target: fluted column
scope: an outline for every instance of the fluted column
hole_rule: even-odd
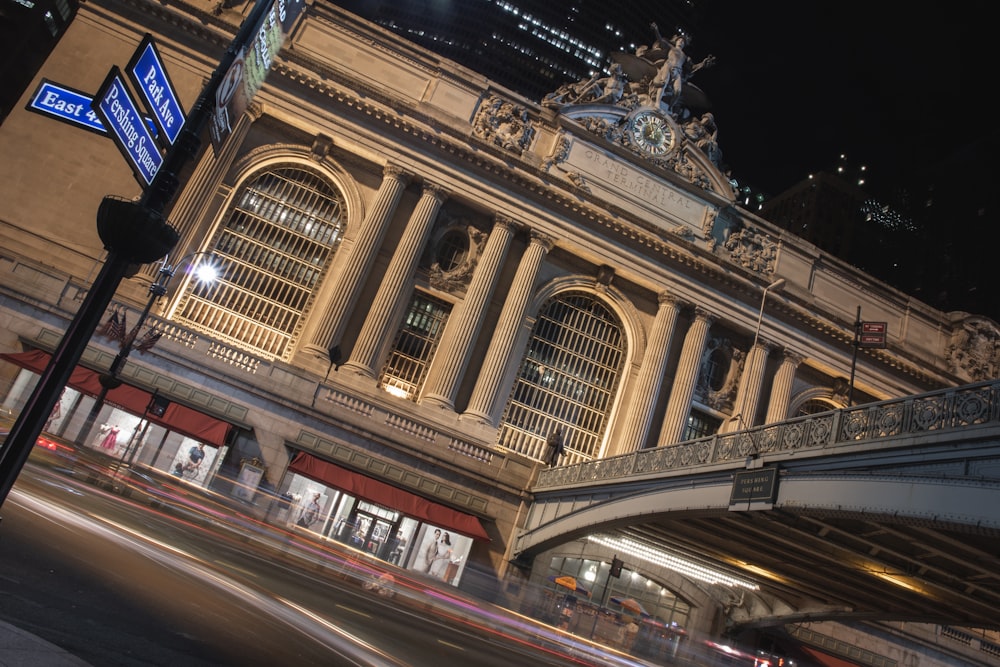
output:
[[[479,260],[465,298],[456,311],[448,320],[435,356],[428,370],[428,378],[425,390],[425,399],[449,408],[454,407],[454,393],[467,367],[475,332],[481,328],[487,306],[494,293],[501,267],[506,257],[514,232],[514,222],[505,217],[498,216]]]
[[[765,420],[765,424],[775,423],[787,419],[794,380],[796,370],[803,360],[802,356],[789,350],[785,350],[774,378],[767,412]]]
[[[529,244],[522,258],[502,311],[468,407],[462,418],[471,418],[492,424],[492,413],[519,329],[523,322],[526,311],[543,258],[553,245],[553,239],[532,231]]]
[[[746,360],[741,377],[733,410],[733,416],[729,421],[720,431],[725,432],[737,431],[752,427],[754,423],[764,378],[764,372],[771,344],[763,340],[759,340],[751,348]]]
[[[387,269],[352,352],[351,358],[345,365],[345,369],[374,378],[379,358],[387,337],[394,333],[400,311],[400,299],[408,300],[412,290],[404,289],[404,285],[411,279],[438,213],[447,195],[441,187],[433,184],[426,184]]]
[[[355,305],[377,255],[387,229],[405,189],[412,175],[392,164],[385,166],[381,185],[374,201],[361,225],[358,236],[347,260],[339,274],[325,278],[316,299],[316,303],[302,338],[305,342],[300,350],[314,357],[319,357],[329,361],[329,350],[340,340],[349,314]]]
[[[670,445],[679,441],[683,433],[689,415],[703,352],[714,316],[700,307],[696,307],[694,320],[686,334],[678,366],[657,445]]]
[[[659,308],[653,323],[625,423],[617,453],[629,453],[642,448],[648,438],[653,415],[653,409],[658,399],[664,380],[668,351],[678,315],[683,302],[667,292],[659,294]]]

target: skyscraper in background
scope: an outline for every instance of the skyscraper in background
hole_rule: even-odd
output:
[[[640,44],[649,44],[655,37],[649,22],[657,21],[660,32],[668,38],[678,30],[689,32],[696,29],[699,21],[696,0],[677,0],[654,4],[632,0],[613,3],[583,0],[567,3],[530,0],[334,0],[332,4],[342,7],[434,52],[457,62],[500,84],[537,101],[560,85],[585,78],[608,67],[611,54],[616,51],[632,51]]]
[[[0,0],[0,124],[5,119],[11,109],[19,100],[46,59],[74,18],[78,7],[78,0]]]
[[[982,168],[983,142],[996,143],[995,132],[989,133],[943,164],[932,164],[926,171],[893,183],[878,180],[879,175],[869,174],[864,184],[847,177],[848,188],[826,187],[845,177],[841,164],[830,164],[829,171],[835,179],[809,183],[810,173],[802,172],[803,182],[790,185],[764,217],[793,232],[822,242],[818,245],[939,309],[978,312],[1000,319],[1000,300],[984,287],[989,282],[990,244],[968,244],[971,229],[978,236],[990,221],[992,170]],[[653,21],[665,39],[680,31],[694,36],[693,57],[702,57],[724,46],[724,33],[717,30],[719,22],[733,22],[723,15],[726,6],[706,0],[668,0],[657,3],[627,0],[610,3],[585,0],[566,3],[531,0],[328,0],[440,55],[461,64],[537,102],[564,83],[582,80],[609,67],[612,52],[631,51],[654,40]],[[737,205],[759,213],[778,192],[764,192],[754,184],[755,175],[733,168],[730,173],[738,190]],[[825,194],[853,192],[835,209],[800,210],[805,203],[817,205],[827,197],[804,196],[820,185]],[[713,109],[717,117],[741,113],[742,107]],[[706,85],[707,103],[727,92]],[[718,65],[736,70],[731,51],[728,62]],[[722,161],[726,163],[726,140],[721,140]],[[793,199],[800,208],[792,216],[789,204]],[[979,183],[968,175],[977,174],[988,182]]]

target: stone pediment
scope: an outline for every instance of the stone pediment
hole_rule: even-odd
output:
[[[730,202],[734,200],[735,194],[732,184],[712,160],[710,153],[696,143],[695,138],[705,133],[700,118],[680,125],[669,115],[654,107],[638,106],[631,108],[613,105],[567,105],[560,109],[559,117],[574,123],[562,123],[562,131],[584,141],[588,134],[628,151],[628,158],[637,162],[637,169],[657,168],[676,175],[686,182],[716,194]],[[558,166],[558,160],[551,160],[550,166]]]

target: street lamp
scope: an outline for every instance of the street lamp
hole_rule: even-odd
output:
[[[89,438],[93,425],[104,405],[108,391],[119,387],[123,382],[118,375],[133,348],[137,334],[141,329],[156,301],[166,295],[168,286],[178,267],[186,261],[207,252],[195,252],[185,256],[178,264],[172,265],[168,263],[169,257],[163,257],[156,281],[151,284],[149,290],[150,296],[145,306],[131,332],[126,332],[121,342],[120,350],[113,360],[107,372],[99,376],[101,389],[88,415],[81,433],[85,434],[85,438]],[[211,258],[206,261],[188,265],[189,271],[199,283],[213,283],[218,275],[218,268]]]
[[[751,350],[757,344],[762,323],[763,314],[768,291],[777,291],[783,288],[787,280],[781,278],[766,286],[763,291],[755,333]]]

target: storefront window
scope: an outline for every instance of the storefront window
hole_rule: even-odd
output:
[[[280,511],[275,520],[285,523],[290,529],[304,528],[391,564],[430,576],[452,585],[457,585],[461,578],[473,540],[444,527],[426,523],[404,515],[394,509],[354,497],[322,483],[293,472],[287,476],[286,508]],[[315,498],[321,507],[319,519],[304,526],[298,521],[308,514],[310,505]]]
[[[168,429],[147,419],[145,414],[135,414],[105,402],[89,433],[83,433],[94,398],[67,386],[63,390],[42,430],[46,434],[62,438],[78,447],[84,447],[128,463],[146,466],[175,476],[195,485],[206,487],[210,484],[223,458],[224,450]],[[37,382],[37,374],[22,368],[2,404],[13,414],[18,414]],[[192,458],[192,451],[200,452]]]

